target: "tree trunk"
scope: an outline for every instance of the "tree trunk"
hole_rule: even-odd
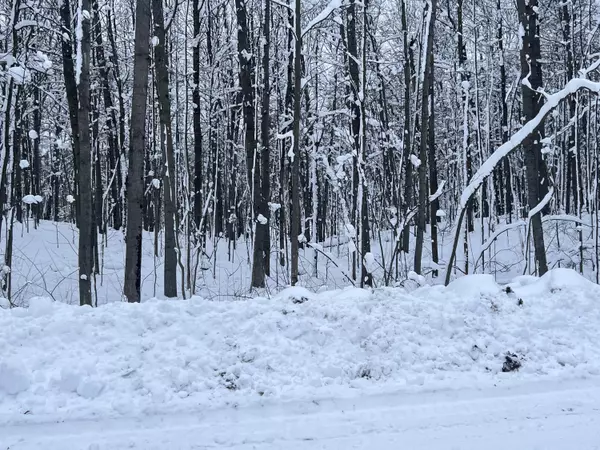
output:
[[[262,215],[264,219],[256,221],[256,228],[253,254],[252,277],[252,287],[261,288],[265,286],[265,276],[269,275],[270,263],[270,212],[268,204],[270,196],[270,143],[269,139],[270,121],[270,33],[271,11],[271,0],[265,0],[263,35],[263,69],[261,119],[261,131],[262,145],[260,153],[260,174],[254,173],[255,180],[259,176],[260,186],[257,190],[257,184],[255,181],[254,204],[256,216]]]
[[[500,58],[500,91],[501,113],[501,136],[502,144],[508,141],[509,137],[508,115],[507,92],[506,87],[507,83],[504,48],[504,39],[502,21],[501,1],[497,0],[498,28],[497,38],[499,44]],[[502,172],[504,183],[504,207],[502,212],[507,215],[507,221],[510,223],[512,219],[513,207],[512,182],[512,173],[509,158],[504,158],[502,168]]]
[[[290,218],[291,230],[291,282],[292,286],[297,284],[299,276],[299,243],[298,239],[300,234],[300,194],[299,190],[300,166],[300,153],[299,153],[301,109],[301,85],[302,69],[301,60],[302,56],[301,14],[301,0],[295,0],[294,28],[295,32],[294,65],[294,105],[293,128],[293,152],[291,164],[292,192],[292,209]]]
[[[404,214],[407,217],[413,204],[413,165],[410,159],[412,139],[411,133],[411,110],[410,106],[411,98],[411,65],[409,62],[411,56],[409,48],[408,33],[408,25],[406,13],[406,0],[402,0],[402,21],[403,43],[403,49],[405,61],[403,72],[404,72],[404,120],[403,159],[405,167],[404,202],[405,210]],[[407,220],[403,230],[402,249],[405,253],[409,253],[410,243],[410,226]]]
[[[521,65],[521,78],[527,81],[530,86],[522,83],[523,118],[525,122],[531,120],[539,113],[544,97],[535,91],[543,86],[542,81],[542,69],[540,61],[541,56],[539,30],[537,22],[538,0],[517,0],[520,22],[523,30],[522,45],[520,53]],[[527,186],[527,196],[529,211],[533,210],[547,193],[547,171],[541,153],[544,123],[543,122],[523,141]],[[541,215],[539,211],[531,217],[531,226],[538,272],[540,276],[548,271]]]
[[[120,163],[120,158],[118,147],[116,111],[114,107],[109,80],[108,67],[104,49],[101,23],[99,14],[98,0],[93,0],[94,20],[93,20],[95,39],[95,50],[99,73],[101,81],[101,86],[104,108],[107,114],[106,121],[106,126],[108,133],[108,164],[109,168],[108,179],[112,202],[109,209],[112,213],[112,227],[118,230],[122,227],[122,204],[120,200],[121,182],[119,161]]]
[[[60,9],[63,36],[61,41],[63,72],[71,129],[71,139],[73,158],[73,163],[74,179],[77,180],[80,169],[80,143],[78,138],[79,134],[78,111],[79,106],[77,86],[75,75],[75,70],[73,62],[73,49],[71,44],[74,40],[71,31],[71,8],[68,0],[63,0]],[[75,181],[73,191],[76,221],[78,225],[79,215],[79,209],[80,201],[78,191],[78,183]],[[68,40],[65,36],[69,36]]]
[[[79,194],[79,245],[78,250],[79,272],[79,292],[81,305],[92,305],[91,282],[93,274],[93,262],[94,236],[93,211],[91,178],[92,172],[90,124],[90,78],[89,74],[91,42],[90,25],[90,16],[85,16],[84,11],[91,11],[89,0],[82,0],[79,20],[82,22],[81,53],[81,65],[78,88],[79,104],[78,114],[80,155],[79,160],[78,188]]]
[[[424,49],[421,60],[424,67],[422,71],[423,82],[422,87],[421,120],[421,137],[419,158],[421,162],[418,168],[419,184],[419,200],[417,218],[417,234],[414,258],[414,271],[420,275],[422,271],[422,259],[424,236],[426,225],[426,213],[428,201],[427,170],[427,143],[428,137],[430,93],[430,84],[434,82],[431,78],[432,72],[428,64],[433,63],[433,58],[428,57],[433,53],[433,39],[437,1],[435,0],[427,0],[426,7],[426,20],[425,29],[427,34],[425,43],[423,42]]]
[[[154,48],[155,56],[155,68],[160,120],[160,148],[164,149],[163,160],[164,165],[163,180],[164,220],[164,234],[165,238],[164,257],[164,295],[169,298],[177,297],[177,244],[175,228],[176,203],[175,188],[176,183],[174,150],[171,117],[171,109],[169,96],[168,57],[166,51],[166,36],[164,24],[164,16],[162,0],[152,0],[155,36],[158,41]]]
[[[193,73],[193,89],[192,93],[193,113],[194,151],[194,216],[195,226],[199,227],[202,220],[203,208],[202,188],[203,174],[202,139],[201,119],[200,98],[200,47],[199,43],[195,43],[193,49],[193,65],[192,69]],[[194,38],[198,39],[200,35],[200,21],[199,0],[193,0],[193,24]],[[197,230],[201,233],[204,230]]]
[[[134,64],[130,147],[129,156],[129,165],[127,181],[127,217],[126,256],[124,293],[129,302],[140,302],[141,274],[142,242],[142,214],[144,198],[144,177],[145,129],[148,87],[150,30],[151,22],[150,0],[136,0],[135,27],[135,51]]]

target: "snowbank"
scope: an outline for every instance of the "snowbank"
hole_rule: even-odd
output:
[[[408,294],[400,289],[349,289],[313,294],[296,288],[271,299],[259,298],[245,302],[217,302],[196,298],[186,301],[150,301],[140,304],[111,303],[95,309],[71,306],[41,298],[31,299],[30,308],[0,309],[0,423],[54,419],[144,414],[277,400],[350,396],[365,393],[485,386],[544,378],[561,379],[599,375],[600,367],[600,288],[568,270],[560,269],[540,279],[522,278],[504,289],[485,276],[464,277],[447,288],[424,286]],[[517,356],[523,365],[518,372],[501,373],[508,352]]]

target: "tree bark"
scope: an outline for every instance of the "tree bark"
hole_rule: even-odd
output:
[[[144,197],[144,175],[145,131],[148,85],[149,61],[149,49],[151,18],[150,0],[136,0],[135,27],[135,41],[134,72],[132,104],[131,129],[128,176],[127,181],[127,220],[125,276],[124,293],[129,302],[140,302],[141,274],[142,242],[142,216]]]
[[[260,188],[255,181],[254,204],[255,216],[262,215],[265,220],[257,220],[253,253],[252,278],[252,287],[260,288],[265,287],[265,276],[269,275],[270,267],[270,212],[268,204],[270,196],[270,142],[269,138],[270,122],[270,44],[271,0],[265,0],[263,32],[263,54],[262,67],[263,71],[261,115],[261,132],[262,144],[260,152],[260,174],[254,172],[254,178],[259,178]]]
[[[520,53],[521,67],[521,78],[528,81],[529,86],[522,84],[523,117],[525,122],[531,120],[539,113],[543,100],[543,96],[534,91],[543,86],[542,81],[541,52],[540,45],[539,28],[537,21],[538,0],[517,0],[519,18],[523,30],[522,45]],[[534,209],[547,193],[547,172],[541,153],[544,123],[543,122],[523,141],[527,186],[527,197],[529,210]],[[531,226],[538,272],[540,276],[548,271],[546,257],[541,212],[538,212],[531,217]]]
[[[158,41],[154,48],[156,81],[159,108],[161,148],[164,150],[163,159],[165,166],[163,173],[164,229],[165,242],[164,253],[164,295],[169,298],[177,297],[177,245],[175,227],[176,204],[175,189],[176,178],[175,173],[175,163],[169,92],[168,64],[168,57],[166,51],[166,36],[164,24],[164,16],[162,0],[152,0],[155,36]]]
[[[292,198],[292,209],[290,218],[291,228],[291,283],[293,287],[297,284],[299,277],[299,243],[298,239],[300,234],[300,195],[299,191],[300,165],[300,145],[301,95],[301,85],[302,67],[301,60],[302,56],[301,13],[301,0],[295,0],[294,17],[295,42],[294,53],[294,105],[293,128],[293,152],[291,164]]]
[[[424,64],[423,75],[421,112],[421,137],[419,158],[421,162],[418,168],[419,186],[419,200],[417,218],[417,234],[414,258],[414,271],[420,275],[422,271],[422,259],[424,235],[426,224],[426,212],[428,203],[427,166],[428,148],[427,143],[428,139],[430,92],[430,85],[433,81],[431,78],[432,72],[429,66],[434,60],[428,56],[433,53],[433,38],[436,15],[437,0],[426,0],[426,15],[428,18],[426,25],[427,39],[423,44],[426,50],[422,53],[422,64]]]
[[[91,45],[90,0],[82,0],[80,18],[82,25],[81,50],[81,65],[78,89],[79,105],[78,114],[79,134],[78,138],[80,148],[78,185],[79,197],[79,245],[78,249],[79,271],[79,292],[81,305],[92,305],[91,282],[93,274],[93,252],[95,239],[93,235],[94,231],[91,177],[92,173],[90,122],[90,77],[89,73]],[[85,12],[89,13],[87,18]]]

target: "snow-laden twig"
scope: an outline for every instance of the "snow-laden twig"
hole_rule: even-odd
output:
[[[340,8],[343,4],[343,0],[330,0],[329,4],[312,20],[308,23],[306,27],[301,32],[302,36],[306,35],[309,32],[320,23],[327,19],[335,10]]]

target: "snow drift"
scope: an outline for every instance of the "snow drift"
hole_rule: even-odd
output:
[[[424,286],[410,293],[397,289],[348,289],[315,294],[299,288],[289,289],[272,299],[260,298],[243,302],[215,302],[196,297],[186,301],[150,301],[140,304],[111,303],[95,309],[71,306],[40,297],[31,299],[29,308],[0,309],[0,423],[67,418],[132,415],[269,401],[273,399],[307,399],[348,396],[368,393],[487,386],[536,379],[566,379],[600,375],[600,288],[570,270],[557,269],[540,278],[520,277],[508,286],[500,287],[489,277],[479,275],[460,278],[448,287]],[[501,373],[508,354],[516,356],[522,364],[517,372]]]

